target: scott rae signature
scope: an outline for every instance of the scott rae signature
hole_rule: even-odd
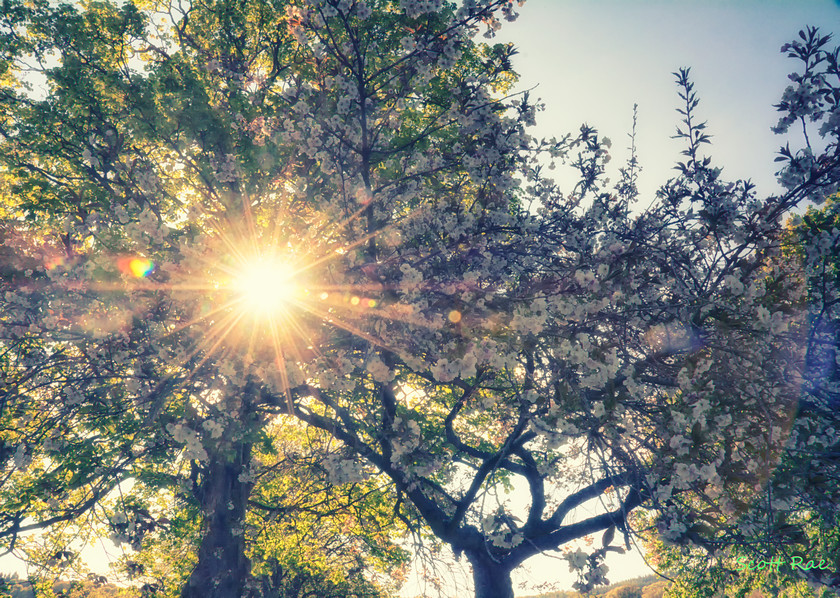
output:
[[[774,557],[768,561],[762,560],[757,562],[749,559],[745,556],[741,556],[736,560],[740,566],[734,571],[759,571],[768,568],[777,571],[780,566],[787,565],[793,569],[798,568],[803,571],[815,569],[820,570],[829,570],[830,561],[822,558],[819,561],[811,560],[798,556],[792,556],[787,564],[781,557]]]

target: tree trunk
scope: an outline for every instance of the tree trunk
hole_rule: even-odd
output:
[[[514,598],[511,576],[511,569],[498,562],[494,561],[487,552],[468,552],[467,556],[472,566],[475,589],[475,598]]]
[[[251,483],[243,483],[239,478],[250,460],[251,444],[242,444],[234,460],[227,460],[224,455],[215,452],[211,455],[202,480],[199,499],[204,515],[203,535],[198,553],[198,562],[181,594],[181,598],[239,598],[244,595],[245,586],[250,570],[250,563],[246,556],[243,532],[248,497],[251,489]]]

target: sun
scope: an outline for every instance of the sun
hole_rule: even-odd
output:
[[[296,272],[290,264],[275,257],[260,256],[246,261],[234,278],[232,287],[238,298],[239,307],[245,314],[257,317],[271,317],[279,315],[286,311],[291,304],[298,300],[303,290],[296,278]]]

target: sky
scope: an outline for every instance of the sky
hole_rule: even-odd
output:
[[[639,186],[648,201],[660,185],[676,173],[673,169],[684,141],[672,139],[679,121],[677,88],[673,71],[688,66],[699,98],[698,117],[707,121],[713,144],[704,148],[728,180],[751,178],[762,194],[778,193],[773,159],[785,139],[769,130],[779,119],[774,107],[788,83],[787,75],[799,65],[778,50],[807,25],[819,26],[822,31],[840,31],[840,6],[833,0],[526,0],[517,22],[505,23],[494,41],[514,43],[519,52],[512,62],[521,77],[518,90],[533,89],[530,95],[541,98],[547,109],[537,117],[536,135],[549,137],[577,131],[582,123],[590,124],[613,141],[611,166],[616,170],[627,158],[634,103],[638,103],[637,150],[643,170]],[[801,135],[791,137],[791,148],[800,143]]]

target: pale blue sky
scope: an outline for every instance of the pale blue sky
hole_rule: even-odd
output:
[[[515,23],[505,23],[495,41],[513,42],[520,52],[512,63],[521,76],[519,90],[539,85],[531,94],[544,100],[547,110],[537,117],[539,135],[557,135],[576,130],[583,121],[595,126],[613,141],[613,168],[624,162],[634,102],[639,104],[637,144],[640,161],[645,170],[639,188],[649,195],[674,172],[670,170],[683,146],[681,141],[672,140],[679,117],[675,111],[679,101],[672,71],[689,65],[700,99],[699,116],[709,121],[709,132],[713,137],[710,152],[726,178],[751,178],[764,193],[776,193],[774,156],[784,139],[769,130],[779,120],[772,105],[778,102],[797,63],[779,52],[782,44],[795,38],[798,31],[808,25],[818,25],[824,31],[840,31],[840,8],[833,0],[527,0]]]

